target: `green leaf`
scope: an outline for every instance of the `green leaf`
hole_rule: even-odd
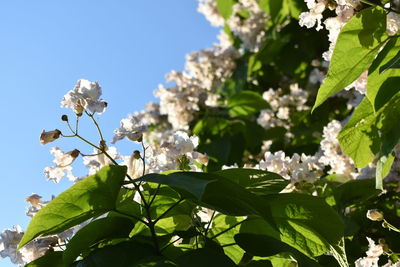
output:
[[[298,20],[299,15],[303,10],[304,4],[297,0],[284,0],[280,1],[272,0],[260,0],[259,3],[260,8],[268,15],[270,15],[272,21],[276,24],[280,24],[283,22],[290,16]]]
[[[18,247],[20,248],[33,239],[39,236],[44,236],[59,233],[87,220],[88,219],[102,214],[108,211],[115,209],[115,203],[118,196],[119,190],[126,174],[126,166],[107,166],[102,168],[99,172],[75,184],[55,198],[39,211],[32,219]]]
[[[391,97],[399,91],[400,75],[400,69],[386,69],[386,71],[382,73],[381,70],[383,68],[392,61],[395,56],[400,53],[400,38],[391,38],[387,43],[383,49],[378,55],[376,59],[373,62],[368,72],[367,93],[368,98],[373,105],[375,111],[379,110]]]
[[[201,204],[226,214],[228,215],[239,216],[251,214],[262,214],[267,216],[268,208],[263,204],[261,199],[256,195],[251,193],[244,188],[218,175],[210,173],[186,172],[177,172],[166,175],[154,174],[144,175],[140,180],[142,181],[158,183],[168,185],[170,186],[180,193],[182,197],[191,199]]]
[[[231,258],[237,265],[242,258],[244,253],[244,250],[235,244],[234,236],[239,233],[240,227],[239,223],[245,219],[242,217],[237,217],[229,216],[222,214],[217,214],[214,218],[212,222],[212,226],[210,229],[208,237],[214,236],[224,231],[225,232],[212,239],[219,243],[223,249],[225,254]],[[230,231],[226,231],[229,227]]]
[[[392,153],[389,153],[389,155],[383,155],[378,159],[376,169],[376,188],[382,190],[383,190],[383,179],[390,173],[391,167],[395,158],[393,151]]]
[[[378,130],[374,125],[375,123],[375,115],[371,104],[367,98],[364,99],[355,110],[349,121],[341,131],[338,136],[339,143],[342,151],[351,157],[358,168],[363,168],[374,159],[375,155],[379,150],[379,143],[380,145]]]
[[[122,212],[122,213],[139,217],[139,218],[143,217],[144,212],[143,208],[140,203],[137,202],[133,200],[135,195],[137,191],[132,189],[121,188],[116,203],[116,211]]]
[[[233,5],[238,1],[235,0],[216,0],[217,8],[217,9],[220,14],[224,19],[228,19],[232,14],[232,9]]]
[[[63,252],[61,251],[57,251],[55,252],[47,253],[43,256],[27,264],[25,267],[50,267],[48,266],[55,267],[64,267],[65,265],[63,262]]]
[[[292,247],[280,241],[266,235],[258,234],[243,233],[235,235],[235,239],[239,246],[243,248],[247,252],[254,256],[268,257],[284,252],[290,252],[296,259],[300,267],[301,266],[319,267],[322,266],[315,261],[309,258]]]
[[[379,68],[379,73],[381,74],[390,69],[399,69],[400,67],[400,51],[397,50],[397,54],[392,58],[385,64]]]
[[[232,117],[244,116],[248,116],[258,112],[263,109],[271,108],[268,104],[259,93],[251,91],[241,91],[241,92],[232,96],[228,100],[228,107],[230,108],[229,113]]]
[[[64,263],[67,265],[71,264],[80,254],[82,252],[98,242],[106,239],[115,238],[119,238],[128,237],[135,224],[132,220],[124,217],[106,217],[91,222],[77,232],[67,244],[66,249],[63,255]]]
[[[264,197],[270,206],[272,215],[276,226],[279,230],[279,240],[288,244],[303,253],[311,257],[319,256],[326,252],[331,250],[331,246],[339,244],[344,232],[344,226],[343,222],[337,213],[332,208],[327,205],[325,201],[319,198],[301,194],[277,194]],[[271,235],[269,232],[267,235]]]
[[[186,253],[180,257],[176,261],[180,267],[194,267],[215,266],[232,267],[236,266],[232,260],[224,254],[219,251],[212,249],[204,248],[194,250]]]
[[[377,112],[376,117],[376,124],[378,129],[380,129],[381,136],[381,140],[380,159],[378,163],[377,170],[377,178],[383,179],[386,176],[382,176],[390,171],[390,169],[392,160],[390,155],[395,147],[399,143],[400,137],[400,131],[398,130],[398,126],[400,123],[400,118],[398,115],[400,112],[400,91],[399,91]],[[383,189],[382,184],[380,179],[376,185],[377,189]]]
[[[218,90],[217,92],[224,96],[228,98],[240,92],[246,88],[247,84],[248,62],[248,54],[243,55],[243,56],[236,60],[236,67],[234,71],[231,76],[227,79],[226,80]]]
[[[241,168],[235,168],[233,169],[228,169],[215,172],[214,173],[232,181],[247,189],[255,194],[261,195],[265,195],[274,193],[278,193],[284,189],[290,182],[279,175],[275,173],[270,172],[261,170]]]
[[[361,75],[371,64],[379,50],[387,39],[386,28],[386,15],[384,9],[377,6],[362,10],[361,12],[354,16],[345,24],[338,37],[333,53],[327,76],[319,89],[316,101],[314,105],[313,110],[319,106],[329,97],[342,90]]]
[[[125,242],[122,242],[116,245],[107,246],[103,248],[95,250],[82,260],[77,262],[72,266],[76,267],[111,267],[109,266],[116,267],[137,266],[135,264],[150,258],[154,258],[156,256],[153,247],[149,245],[133,241],[129,241]]]
[[[341,209],[343,209],[346,207],[355,203],[360,203],[376,196],[381,192],[375,189],[375,181],[372,179],[364,179],[362,180],[351,180],[333,189],[333,194],[335,201],[336,206]]]

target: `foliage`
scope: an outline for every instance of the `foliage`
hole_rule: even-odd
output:
[[[107,145],[94,114],[103,112],[106,106],[98,94],[86,94],[100,91],[98,83],[80,80],[75,88],[64,97],[62,105],[73,109],[77,120],[76,128],[72,127],[66,115],[62,117],[75,137],[94,147],[95,154],[87,155],[74,151],[62,154],[55,167],[47,168],[48,177],[63,175],[80,153],[87,160],[91,175],[76,180],[71,187],[46,204],[36,195],[28,199],[37,210],[19,243],[20,253],[33,247],[39,251],[43,242],[46,253],[40,253],[26,266],[318,266],[377,266],[378,262],[390,266],[399,261],[400,245],[396,225],[400,225],[398,155],[400,94],[398,88],[400,43],[394,22],[400,24],[394,4],[387,1],[368,1],[364,4],[347,1],[307,1],[307,7],[302,0],[221,1],[201,0],[202,8],[209,8],[207,15],[213,17],[229,41],[227,49],[222,43],[215,48],[193,56],[194,73],[171,73],[171,77],[179,81],[175,87],[157,91],[162,103],[122,121],[113,142],[126,138],[141,144],[142,152],[136,150],[122,161]],[[100,145],[93,144],[78,133],[78,121],[83,114],[91,118],[99,133]],[[41,142],[45,144],[65,135],[57,130],[42,133]],[[338,16],[325,19],[326,29],[330,31],[328,43],[325,31],[312,31],[300,26],[321,28],[321,18],[334,14]],[[364,77],[364,97],[353,91],[341,91],[349,86],[360,88],[356,83]],[[338,22],[337,39],[333,38],[332,20]],[[331,61],[328,69],[321,55],[326,50],[324,58]]]

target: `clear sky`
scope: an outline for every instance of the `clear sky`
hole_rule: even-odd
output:
[[[43,174],[43,168],[52,165],[52,157],[48,151],[54,145],[66,151],[78,148],[84,153],[91,153],[91,148],[71,140],[58,140],[54,143],[41,147],[38,138],[42,129],[52,130],[56,128],[66,130],[60,119],[61,114],[73,115],[69,110],[60,108],[60,102],[63,95],[73,87],[78,79],[83,78],[94,81],[99,81],[103,89],[103,97],[109,104],[107,111],[98,118],[106,137],[111,140],[113,130],[118,127],[119,121],[129,113],[143,109],[146,103],[155,100],[152,93],[158,84],[165,82],[164,75],[171,70],[182,70],[186,54],[212,45],[216,40],[218,29],[212,28],[202,15],[197,12],[197,0],[154,0],[150,1],[134,0],[43,0],[31,1],[14,0],[0,2],[0,75],[1,79],[0,126],[1,153],[0,200],[3,212],[0,216],[0,231],[18,224],[25,229],[30,219],[24,215],[28,204],[24,202],[25,198],[32,193],[40,194],[46,201],[53,194],[58,194],[72,184],[66,179],[59,184],[46,181]],[[121,142],[117,147],[124,152],[131,150],[131,143]],[[12,266],[9,260],[0,258],[0,267]],[[92,132],[87,128],[87,136],[92,137]],[[78,160],[74,165],[80,165],[82,160]]]

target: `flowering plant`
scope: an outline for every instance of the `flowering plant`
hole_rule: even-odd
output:
[[[27,213],[32,219],[26,231],[16,227],[4,231],[0,237],[0,255],[11,259],[13,263],[29,266],[348,266],[399,266],[400,247],[396,225],[400,225],[398,192],[399,188],[400,134],[397,130],[400,97],[398,90],[400,47],[399,31],[400,21],[398,1],[334,0],[199,0],[199,9],[214,26],[222,27],[218,44],[188,56],[184,72],[170,72],[166,78],[174,84],[170,87],[160,86],[154,93],[161,101],[148,104],[144,111],[134,113],[122,120],[111,143],[127,138],[141,147],[128,156],[121,155],[104,138],[96,115],[104,112],[108,105],[101,97],[102,89],[99,83],[81,79],[62,99],[61,106],[72,109],[73,116],[61,116],[71,134],[59,130],[43,131],[40,137],[41,144],[48,144],[60,138],[77,138],[94,149],[93,154],[84,154],[78,148],[66,153],[56,146],[49,151],[55,156],[54,166],[44,168],[46,178],[57,183],[66,176],[75,184],[50,201],[43,201],[39,195],[33,194],[26,199],[30,204]],[[79,124],[82,117],[89,117],[98,133],[99,142],[92,142],[80,134]],[[85,177],[73,175],[72,166],[80,155],[89,172]]]

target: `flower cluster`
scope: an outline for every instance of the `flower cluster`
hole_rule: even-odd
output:
[[[295,154],[291,157],[287,157],[283,151],[279,151],[274,153],[268,152],[265,153],[265,159],[259,162],[259,169],[263,169],[280,174],[283,177],[290,180],[293,185],[302,181],[315,182],[323,173],[322,171],[324,167],[319,161],[317,156],[308,156],[304,154],[301,155]]]

